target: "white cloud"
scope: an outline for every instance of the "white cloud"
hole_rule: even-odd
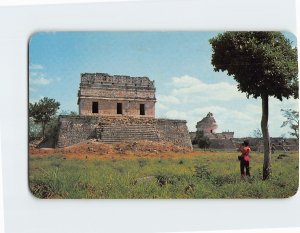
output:
[[[186,120],[187,118],[187,114],[184,112],[176,110],[169,110],[171,111],[167,111],[165,114],[166,117],[172,119],[181,119]]]
[[[179,77],[173,77],[172,80],[174,86],[177,87],[183,88],[186,87],[190,87],[196,85],[198,85],[202,82],[199,79],[186,75]]]
[[[52,80],[51,79],[47,79],[44,77],[38,77],[40,78],[30,79],[30,84],[41,85],[45,85],[49,84]]]
[[[223,113],[229,111],[226,108],[218,106],[205,106],[207,107],[203,107],[192,109],[189,113],[189,114],[196,115],[200,115],[204,117],[209,112],[216,114],[217,113]]]
[[[44,68],[42,65],[38,64],[31,64],[29,67],[30,70],[40,70]]]
[[[261,107],[261,103],[257,102],[258,104],[259,105],[252,104],[248,104],[245,108],[246,111],[250,113],[251,113],[251,115],[255,114],[256,115],[261,116],[262,109]]]
[[[42,70],[43,68],[44,67],[38,64],[34,64],[29,67],[34,71],[30,71],[29,76],[29,84],[32,85],[47,85],[53,81],[52,79],[47,78],[44,72]]]
[[[269,103],[269,107],[270,109],[274,108],[287,109],[291,108],[292,109],[298,110],[299,108],[299,99],[294,99],[292,98],[288,99],[284,99],[281,101],[275,98],[270,98]]]
[[[196,131],[195,124],[208,114],[208,112],[212,112],[214,115],[220,130],[235,130],[235,125],[239,125],[240,127],[247,122],[253,124],[251,116],[248,114],[243,112],[244,110],[235,109],[236,106],[229,108],[229,107],[233,102],[246,99],[245,95],[239,92],[238,91],[236,85],[224,82],[216,83],[206,83],[192,76],[185,75],[180,77],[172,77],[170,84],[171,88],[170,94],[166,93],[158,96],[158,108],[158,113],[161,113],[159,117],[166,117],[172,119],[182,119],[187,120],[187,125],[190,131]]]
[[[259,123],[260,119],[255,117],[252,117],[252,113],[243,112],[243,109],[239,111],[230,109],[222,106],[215,105],[213,106],[208,106],[199,108],[191,109],[182,114],[178,111],[170,110],[166,116],[173,119],[175,115],[179,119],[183,119],[187,120],[187,124],[190,131],[194,131],[196,130],[195,126],[197,122],[201,120],[206,116],[208,112],[212,112],[216,121],[218,125],[217,132],[228,131],[226,130],[234,131],[238,135],[249,136],[249,132],[259,127]],[[247,106],[244,107],[247,108]]]
[[[195,124],[208,114],[208,112],[212,112],[218,125],[217,132],[228,131],[226,130],[234,131],[236,137],[250,136],[256,128],[260,128],[260,124],[262,111],[260,98],[256,99],[252,98],[247,99],[245,93],[238,92],[236,85],[225,82],[213,83],[206,82],[191,76],[186,75],[179,77],[172,77],[170,84],[170,91],[162,93],[162,95],[158,95],[157,101],[157,116],[172,119],[182,119],[187,120],[187,125],[190,131],[196,131]],[[280,109],[299,109],[299,100],[290,99],[281,101],[274,98],[270,98],[269,105],[269,130],[272,137],[284,134],[288,135],[289,128],[280,128],[284,118]]]
[[[159,109],[164,110],[169,108],[163,104],[159,102],[156,104],[156,108]]]
[[[157,99],[159,103],[160,102],[167,104],[180,104],[180,100],[177,97],[169,95],[158,95]]]
[[[171,85],[175,88],[172,91],[171,96],[175,97],[181,100],[186,103],[191,103],[199,101],[208,100],[229,101],[234,99],[245,98],[245,94],[238,92],[236,85],[225,82],[214,83],[210,84],[211,83],[205,83],[199,79],[186,75],[179,77],[173,77]],[[189,98],[186,97],[189,95]]]

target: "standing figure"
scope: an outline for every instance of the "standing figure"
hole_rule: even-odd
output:
[[[250,178],[250,155],[249,155],[251,150],[249,146],[249,142],[246,140],[245,140],[240,148],[240,152],[242,153],[240,157],[239,156],[240,162],[240,166],[241,176],[244,177],[245,175],[245,169],[246,171],[246,176],[249,176]]]

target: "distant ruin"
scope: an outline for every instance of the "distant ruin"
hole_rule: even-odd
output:
[[[253,151],[263,151],[263,143],[262,139],[258,138],[249,137],[239,138],[234,138],[234,132],[230,131],[223,132],[219,133],[216,132],[218,125],[213,115],[210,111],[205,117],[196,124],[196,132],[190,132],[191,141],[194,141],[197,132],[201,131],[203,132],[203,136],[209,138],[210,142],[210,149],[232,150],[236,150],[241,144],[244,140],[248,140]],[[271,146],[272,150],[289,151],[293,151],[298,150],[299,146],[298,145],[298,140],[293,138],[271,137]]]
[[[155,141],[164,141],[171,142],[178,146],[184,147],[191,151],[192,146],[185,120],[159,119],[155,118],[155,103],[156,103],[154,82],[147,77],[135,77],[115,75],[111,75],[103,73],[83,73],[81,76],[81,81],[79,86],[78,97],[79,116],[59,116],[59,129],[58,134],[57,147],[66,147],[90,139],[95,139],[100,142],[107,143],[113,143],[144,140]]]
[[[229,132],[231,131],[226,132],[216,133],[216,129],[218,128],[216,121],[211,112],[209,112],[206,117],[204,117],[201,121],[197,122],[197,123],[196,127],[197,131],[201,131],[205,134],[203,135],[207,137],[210,139],[230,139],[234,137],[234,132]]]

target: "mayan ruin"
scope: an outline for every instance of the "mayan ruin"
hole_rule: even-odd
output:
[[[235,150],[240,145],[244,139],[250,141],[253,150],[258,151],[263,151],[263,143],[261,139],[251,137],[239,138],[234,138],[234,131],[224,131],[220,133],[217,132],[218,126],[217,122],[213,115],[210,111],[207,115],[197,122],[196,126],[196,132],[190,132],[191,142],[195,139],[197,132],[203,132],[203,136],[208,138],[210,141],[210,149]],[[296,139],[290,138],[275,137],[271,139],[271,143],[273,150],[287,151],[292,150],[298,150],[298,142]]]
[[[79,115],[89,115],[112,116],[123,116],[146,117],[155,117],[155,101],[156,103],[154,81],[150,81],[149,77],[135,77],[115,75],[112,76],[108,74],[98,73],[91,74],[87,73],[81,74],[80,88],[78,94]]]
[[[230,139],[234,137],[234,132],[227,132],[217,133],[216,130],[218,127],[218,126],[215,119],[213,115],[213,113],[209,112],[206,117],[204,117],[201,121],[197,122],[197,123],[196,127],[197,131],[201,131],[205,134],[203,135],[207,137],[210,139]]]
[[[81,81],[79,87],[78,98],[79,116],[60,116],[59,121],[59,127],[57,147],[65,147],[90,139],[95,139],[100,142],[109,143],[146,140],[153,141],[167,141],[192,150],[191,142],[185,120],[179,120],[155,118],[155,103],[156,103],[154,82],[147,77],[132,77],[128,76],[112,75],[101,73],[85,73],[81,75]]]

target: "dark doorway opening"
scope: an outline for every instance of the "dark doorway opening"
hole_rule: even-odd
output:
[[[117,103],[117,114],[122,114],[122,103]]]
[[[92,102],[92,113],[98,113],[99,111],[98,106],[98,102]]]
[[[140,104],[140,115],[145,115],[145,104]]]

